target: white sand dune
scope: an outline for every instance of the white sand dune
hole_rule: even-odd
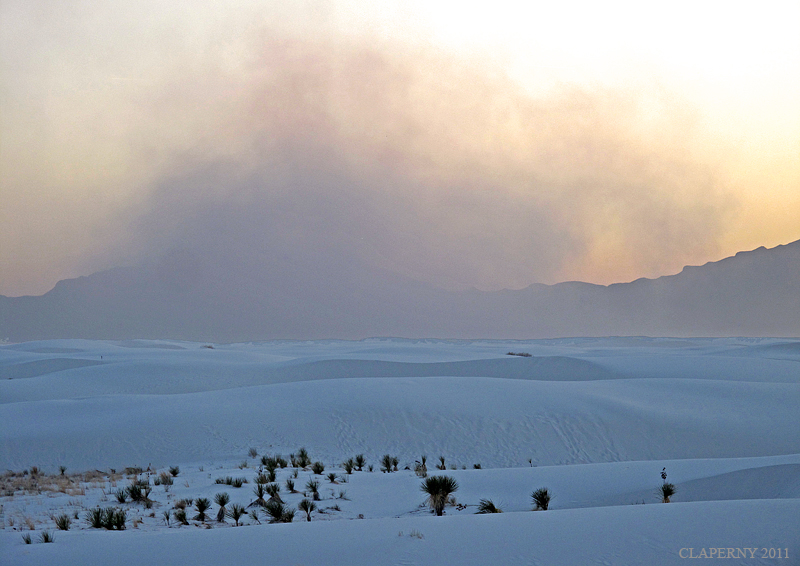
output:
[[[85,525],[57,534],[57,545],[23,545],[18,530],[22,507],[46,524],[56,509],[75,509],[66,495],[2,497],[4,564],[98,564],[103,563],[162,564],[679,564],[681,548],[783,548],[798,556],[796,533],[800,527],[800,342],[787,339],[694,339],[604,338],[522,341],[365,340],[214,345],[152,341],[111,342],[70,340],[0,346],[0,468],[19,471],[35,465],[53,474],[62,464],[72,470],[181,465],[186,483],[158,496],[159,515],[173,497],[211,497],[221,489],[212,479],[226,475],[252,477],[254,469],[236,469],[250,447],[286,455],[303,445],[331,471],[346,458],[362,452],[373,465],[384,453],[398,456],[401,469],[426,454],[431,470],[440,455],[460,469],[446,471],[459,481],[458,501],[466,506],[437,519],[424,510],[419,478],[409,471],[356,473],[345,486],[349,499],[335,501],[342,509],[308,524],[248,526],[244,528],[169,528],[144,514],[142,528],[118,533],[87,530]],[[531,513],[531,490],[546,486],[554,496],[549,512]],[[663,466],[678,489],[670,505],[657,504]],[[478,500],[490,497],[505,513],[489,517],[474,515]],[[231,494],[244,505],[253,498],[249,487]],[[86,496],[85,508],[102,503],[99,492]],[[302,495],[287,495],[288,504],[296,506]],[[531,357],[509,356],[506,352],[531,353]]]

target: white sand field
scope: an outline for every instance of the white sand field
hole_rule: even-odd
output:
[[[800,339],[694,339],[604,338],[521,341],[370,340],[254,343],[225,345],[166,341],[53,340],[0,346],[0,470],[8,470],[0,500],[0,564],[459,564],[681,564],[726,558],[725,564],[800,564]],[[321,476],[308,469],[278,468],[276,479],[287,506],[296,508],[304,494],[289,492],[284,483],[293,476],[300,492],[310,478],[319,480],[321,498],[309,524],[299,510],[291,524],[269,524],[246,516],[239,527],[214,521],[165,522],[178,500],[228,493],[232,503],[250,504],[261,455],[296,453],[301,446],[326,467]],[[459,483],[455,501],[440,518],[431,514],[412,466],[424,454],[431,474],[448,474]],[[132,476],[152,481],[171,465],[182,470],[169,490],[153,486],[152,507],[116,501],[112,492],[130,485]],[[96,506],[125,508],[129,522],[123,532],[91,529],[84,515]],[[533,511],[531,492],[546,486],[553,497],[548,511]],[[360,453],[375,468],[346,474],[341,462]],[[667,505],[659,495],[663,467],[677,490]],[[385,453],[398,457],[399,471],[381,474],[379,461]],[[476,515],[480,499],[491,499],[504,513]],[[73,518],[70,531],[56,530],[54,518],[64,513]],[[241,489],[213,482],[227,476],[246,478]],[[35,488],[22,488],[34,465],[41,471]],[[119,477],[125,467],[142,467],[142,475]],[[42,532],[54,532],[54,544],[37,543]],[[433,470],[443,455],[448,471]],[[66,476],[58,484],[59,466],[67,466]],[[93,478],[74,474],[97,470]]]

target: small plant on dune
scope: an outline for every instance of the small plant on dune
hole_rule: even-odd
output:
[[[270,482],[266,475],[262,472],[258,474],[257,474],[255,478],[254,479],[254,483],[259,484],[265,484],[270,483]]]
[[[477,514],[503,513],[501,509],[495,506],[495,505],[491,499],[481,499],[479,503]]]
[[[265,483],[271,483],[276,481],[276,470],[273,468],[269,468],[271,469],[267,469],[267,473],[266,474],[262,474],[260,475],[265,475],[267,482]]]
[[[251,458],[255,458],[258,456],[258,452],[256,448],[251,447],[248,451],[248,456]]]
[[[126,503],[127,499],[127,493],[125,489],[119,489],[114,492],[117,501],[122,504]]]
[[[65,468],[67,467],[62,465],[60,466],[59,467],[59,471],[61,476],[64,476],[67,468]]]
[[[182,525],[189,525],[188,518],[185,509],[179,508],[173,512],[174,518]]]
[[[295,487],[295,483],[292,479],[288,478],[290,479],[286,479],[285,483],[287,490],[291,493],[296,493]]]
[[[314,502],[306,498],[304,498],[298,505],[298,509],[306,514],[307,520],[309,523],[311,520],[311,513],[317,508]]]
[[[71,524],[71,517],[65,513],[55,517],[55,524],[58,530],[69,531]]]
[[[669,503],[671,498],[676,492],[674,484],[670,483],[663,483],[660,489],[660,493],[662,498],[662,503]]]
[[[271,483],[266,485],[266,493],[270,495],[270,501],[276,501],[279,503],[283,503],[283,502],[280,496],[280,486],[276,483]]]
[[[415,473],[418,477],[425,478],[427,477],[427,464],[426,466],[427,458],[425,455],[421,455],[421,460],[415,461],[414,470]]]
[[[482,467],[480,463],[477,463],[473,465],[473,469],[482,469]]]
[[[217,522],[222,523],[226,522],[224,520],[227,514],[226,506],[230,501],[230,497],[227,492],[222,492],[216,494],[214,498],[215,503],[220,507],[217,514]]]
[[[343,462],[342,466],[345,471],[348,475],[352,474],[353,471],[355,467],[355,463],[353,458],[349,458],[349,459],[344,462]]]
[[[244,485],[242,484],[247,483],[247,482],[246,478],[239,477],[239,478],[233,478],[230,485],[235,488],[240,488]]]
[[[179,475],[180,471],[180,470],[179,466],[173,466],[169,468],[169,472],[173,477],[177,477]]]
[[[439,470],[446,470],[447,468],[445,461],[445,457],[440,455],[439,459],[440,463],[435,466]]]
[[[40,534],[39,541],[42,543],[53,543],[54,541],[54,534],[49,531],[44,531]]]
[[[325,468],[322,462],[317,461],[313,463],[311,468],[313,473],[317,475],[321,475],[324,471]]]
[[[551,496],[547,488],[539,488],[532,493],[531,497],[535,506],[535,510],[548,510]]]
[[[194,520],[198,520],[205,523],[206,516],[206,512],[210,507],[211,504],[208,498],[198,498],[195,502],[195,507],[197,514],[194,518]]]
[[[95,508],[88,511],[86,515],[86,522],[91,526],[89,527],[98,529],[103,528],[105,519],[104,510],[100,508]]]
[[[304,468],[308,467],[311,463],[309,455],[305,448],[301,448],[298,452],[296,457],[296,461],[297,467]]]
[[[381,465],[380,470],[385,473],[390,473],[392,470],[394,459],[391,455],[385,454],[381,459]]]
[[[266,494],[266,484],[257,483],[253,490],[254,495],[256,496],[256,500],[250,503],[248,507],[251,507],[255,505],[266,506],[266,501],[264,497]]]
[[[162,517],[167,527],[170,527],[170,511],[165,509],[162,513]]]
[[[250,511],[249,516],[250,518],[260,525],[261,523],[258,514],[258,509],[254,509]]]
[[[328,474],[327,477],[330,482],[331,483],[336,484],[337,482],[337,474],[332,472]]]
[[[319,482],[314,480],[309,480],[306,485],[306,490],[311,493],[314,501],[320,501],[320,495],[318,490],[319,486]]]
[[[366,462],[364,454],[359,454],[355,456],[355,461],[356,469],[359,471],[363,471],[363,468],[366,464]]]
[[[173,476],[167,472],[163,471],[159,474],[158,478],[162,486],[165,486],[165,490],[174,483]]]
[[[32,544],[32,538],[30,533],[24,533],[21,535],[25,544]]]
[[[287,506],[276,501],[269,501],[264,509],[270,518],[270,523],[289,523],[293,521],[294,511]]]
[[[230,510],[226,512],[228,516],[235,521],[235,526],[239,526],[239,522],[241,518],[247,514],[245,507],[239,504],[232,504]]]
[[[421,486],[421,490],[428,494],[427,503],[436,514],[438,516],[442,516],[447,502],[450,497],[459,487],[455,479],[449,476],[431,476],[426,478]]]
[[[676,489],[673,483],[667,483],[667,477],[666,468],[663,468],[661,473],[662,483],[659,491],[662,498],[662,503],[669,503],[672,496],[676,493]]]

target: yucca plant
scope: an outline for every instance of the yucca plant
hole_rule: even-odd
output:
[[[32,538],[30,533],[24,533],[21,535],[25,544],[32,544]]]
[[[349,459],[342,463],[342,466],[346,473],[346,474],[350,475],[355,467],[355,463],[353,459],[354,458],[349,458]]]
[[[260,525],[261,523],[258,514],[258,509],[254,509],[250,511],[249,516],[252,519],[258,524]]]
[[[285,483],[287,490],[291,493],[296,493],[295,487],[295,483],[292,478],[287,478],[289,479],[286,479]]]
[[[319,482],[314,480],[309,480],[306,485],[306,490],[312,493],[312,497],[314,501],[319,501],[320,497],[318,489],[319,487]]]
[[[301,468],[305,468],[309,466],[311,462],[308,452],[305,448],[301,448],[297,453],[296,460],[297,466]]]
[[[488,499],[481,499],[479,503],[477,514],[503,513],[500,508],[496,507],[492,500]]]
[[[327,477],[330,482],[334,484],[338,483],[337,482],[337,477],[336,473],[330,472]]]
[[[391,472],[394,460],[392,456],[386,453],[381,460],[381,468],[380,468],[382,472],[387,473]]]
[[[278,484],[274,483],[270,483],[265,486],[266,493],[270,495],[270,501],[276,501],[279,503],[283,503],[283,502],[279,494],[280,492],[280,488]]]
[[[232,480],[230,485],[235,488],[241,488],[245,482],[246,483],[247,483],[247,479],[239,477],[241,478],[235,478]]]
[[[427,466],[426,464],[427,458],[425,455],[421,455],[421,460],[415,461],[414,471],[417,476],[423,478],[427,478]]]
[[[535,506],[535,510],[548,510],[551,496],[547,488],[539,488],[532,493],[531,497]]]
[[[445,470],[447,469],[444,456],[439,456],[440,463],[435,467],[439,470]]]
[[[210,507],[211,504],[208,498],[198,498],[195,502],[195,507],[197,514],[194,518],[194,520],[198,520],[205,523],[206,516],[206,512]]]
[[[218,523],[224,523],[224,520],[227,514],[226,506],[230,501],[230,497],[227,492],[222,492],[216,494],[214,498],[215,503],[219,506],[219,508],[216,519]]]
[[[127,499],[127,491],[124,489],[118,489],[114,494],[116,498],[117,501],[122,504],[126,503]]]
[[[421,490],[428,494],[427,503],[436,514],[438,516],[442,516],[444,511],[445,506],[452,493],[454,493],[459,487],[455,479],[449,476],[431,476],[426,478],[421,486]]]
[[[59,530],[68,531],[71,525],[71,519],[69,515],[65,514],[61,514],[55,518],[55,525]]]
[[[359,471],[363,471],[363,468],[365,464],[366,466],[366,462],[364,454],[358,454],[355,458],[356,469]]]
[[[256,500],[255,500],[248,505],[249,508],[255,505],[266,506],[266,501],[264,497],[266,494],[266,484],[257,483],[253,490],[254,495],[256,496]]]
[[[104,510],[98,507],[99,508],[90,509],[86,514],[86,522],[93,528],[99,529],[104,527],[105,521],[105,515]]]
[[[169,472],[161,471],[158,477],[161,485],[165,487],[165,491],[168,490],[168,486],[170,486],[174,484],[173,476],[168,473]]]
[[[42,543],[53,543],[54,541],[54,536],[52,532],[48,531],[44,531],[40,534],[39,541]]]
[[[170,511],[165,509],[162,513],[162,517],[167,527],[170,527]]]
[[[239,520],[247,514],[245,507],[239,504],[233,504],[230,509],[226,514],[235,521],[235,526],[239,526]]]
[[[255,458],[258,456],[258,452],[256,448],[251,447],[248,451],[248,456],[251,458]]]
[[[173,512],[174,519],[183,525],[189,525],[188,518],[185,509],[179,508]]]
[[[317,508],[314,502],[306,498],[304,498],[298,505],[298,509],[306,513],[307,521],[310,522],[311,520],[311,513]]]
[[[676,493],[676,489],[673,483],[664,482],[660,488],[660,492],[662,499],[662,503],[669,503],[671,497]]]
[[[324,471],[325,468],[323,463],[318,461],[317,461],[312,464],[311,468],[313,473],[317,475],[321,475]]]
[[[265,507],[265,511],[270,517],[270,523],[289,523],[293,521],[294,514],[294,510],[287,508],[289,507],[276,501],[269,501]]]

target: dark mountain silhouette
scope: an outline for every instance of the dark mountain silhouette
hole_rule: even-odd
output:
[[[800,336],[800,241],[768,249],[762,247],[698,267],[687,267],[675,275],[606,286],[575,282],[550,285],[535,284],[518,291],[446,291],[367,264],[356,259],[335,257],[252,257],[229,255],[213,256],[190,251],[175,252],[154,263],[131,268],[120,268],[60,282],[44,296],[0,297],[0,338],[16,341],[53,338],[95,338],[99,339],[164,338],[224,342],[290,338],[361,338],[375,336],[466,338],[539,338],[569,336],[638,335],[661,336]]]

